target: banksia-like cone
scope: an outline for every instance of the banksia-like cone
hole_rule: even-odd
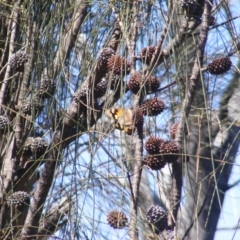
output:
[[[146,83],[145,84],[146,92],[148,93],[152,93],[154,92],[159,88],[160,84],[160,80],[157,78],[153,76],[149,76],[147,79]]]
[[[116,75],[121,75],[125,76],[125,75],[129,74],[130,70],[130,63],[124,58],[120,56],[114,55],[108,59],[107,67],[108,65],[108,71],[111,72]]]
[[[0,115],[0,133],[1,133],[5,132],[3,131],[7,129],[10,123],[7,117],[6,117],[2,115]]]
[[[125,214],[121,212],[117,211],[112,211],[108,214],[107,218],[108,224],[115,229],[121,229],[127,226],[128,220]]]
[[[100,82],[95,86],[94,93],[94,98],[100,98],[105,95],[107,88],[108,83],[107,82],[106,80]]]
[[[36,112],[41,110],[43,106],[42,97],[41,99],[40,95],[37,94],[31,97],[33,98],[30,99],[26,99],[23,103],[22,107],[22,111],[24,114],[31,115],[32,111],[34,112],[32,113],[36,113]]]
[[[39,137],[33,138],[35,137],[28,137],[26,140],[24,147],[24,154],[36,154],[37,157],[39,157],[43,154],[44,154],[48,146],[48,144],[43,138]]]
[[[147,93],[147,94],[155,92],[158,89],[160,85],[160,80],[157,78],[153,76],[150,76],[146,79],[145,80],[141,73],[135,73],[133,74],[132,74],[127,84],[129,90],[135,94],[137,94],[139,91],[141,89]]]
[[[161,153],[167,154],[164,157],[164,158],[167,162],[171,163],[177,160],[179,152],[180,152],[180,150],[177,144],[173,141],[169,141],[165,142],[164,146],[161,151]]]
[[[31,114],[31,110],[32,106],[31,105],[31,101],[29,100],[25,100],[23,103],[22,110],[24,114],[32,115]]]
[[[143,103],[140,107],[144,115],[151,116],[156,116],[162,112],[163,112],[163,111],[165,107],[165,106],[164,102],[160,99],[155,97],[156,98],[149,99],[143,102]]]
[[[21,72],[23,72],[24,68],[24,64],[28,61],[28,54],[24,51],[19,51],[17,52],[11,56],[10,61],[9,59],[9,64],[13,70]]]
[[[150,169],[151,167],[151,169],[156,171],[161,169],[166,165],[166,161],[165,160],[162,156],[152,155],[147,155],[145,158],[145,163]]]
[[[154,46],[148,46],[150,47],[143,48],[139,54],[138,55],[140,61],[147,64],[150,64],[151,60],[156,49],[156,47]]]
[[[56,88],[56,85],[54,81],[46,75],[43,75],[41,79],[39,89],[39,93],[40,97],[44,98],[48,98],[52,96],[53,95]]]
[[[160,206],[156,205],[152,205],[147,212],[147,221],[154,226],[154,230],[157,234],[165,229],[169,228],[168,227],[167,218],[167,214],[165,210]]]
[[[157,137],[151,136],[147,139],[147,140],[145,144],[145,148],[149,155],[150,154],[159,154],[160,149],[163,144],[164,146],[165,141],[162,139]]]
[[[7,197],[7,203],[9,207],[16,207],[20,210],[24,210],[25,205],[26,206],[29,206],[30,202],[30,195],[27,193],[23,191],[19,191],[15,192],[11,194]]]
[[[225,73],[230,70],[230,69],[232,65],[232,63],[229,57],[224,57],[216,59],[213,62],[208,65],[208,69],[209,73],[215,75],[219,75]]]
[[[143,78],[142,74],[138,73],[133,73],[135,74],[131,74],[131,76],[127,84],[127,86],[131,92],[134,92],[132,93],[137,94],[139,91],[142,85]]]
[[[95,78],[95,82],[98,81],[100,81],[108,71],[108,61],[111,57],[115,55],[115,51],[111,48],[107,47],[105,48],[103,48],[100,53],[97,62],[97,66],[95,74],[96,74]]]
[[[111,58],[114,54],[115,56],[115,52],[112,48],[106,47],[107,48],[103,48],[101,51],[99,56],[97,60],[100,67],[101,67],[105,69],[107,69],[107,65],[109,58]]]

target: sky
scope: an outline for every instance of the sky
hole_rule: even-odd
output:
[[[240,183],[233,188],[229,190],[226,194],[223,206],[223,209],[220,216],[217,228],[218,230],[215,235],[215,236],[214,240],[232,240],[230,239],[239,240],[240,238],[240,228],[237,230],[231,228],[235,228],[240,221]],[[240,179],[240,156],[238,156],[236,160],[236,163],[233,168],[229,183],[230,184],[234,183]],[[226,229],[228,228],[229,230]]]

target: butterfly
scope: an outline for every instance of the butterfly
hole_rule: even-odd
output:
[[[113,119],[115,122],[115,128],[125,132],[126,134],[131,135],[134,131],[135,130],[133,120],[133,112],[131,109],[117,108],[110,108],[112,109],[107,109],[105,112],[106,116]]]

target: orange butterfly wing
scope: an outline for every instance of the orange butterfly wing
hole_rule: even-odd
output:
[[[127,133],[125,134],[131,135],[134,131],[135,130],[133,124],[133,114],[131,109],[116,108],[112,108],[105,111],[105,114],[109,117],[115,120],[116,126],[115,124],[115,128],[120,130],[123,131],[123,130]]]

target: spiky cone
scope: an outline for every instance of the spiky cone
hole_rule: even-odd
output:
[[[23,72],[24,70],[24,64],[28,61],[28,57],[29,57],[27,53],[26,52],[21,50],[22,51],[18,51],[11,56],[9,62],[9,64],[11,68],[12,69],[18,72]]]
[[[111,58],[114,54],[115,56],[115,51],[111,48],[109,47],[107,47],[102,49],[97,60],[98,64],[98,67],[102,69],[102,71],[106,71],[107,69],[108,62],[109,58]]]
[[[49,78],[47,75],[43,75],[40,82],[39,89],[39,93],[40,97],[45,98],[49,98],[53,96],[51,95],[53,95],[56,88],[56,85],[53,79]]]
[[[107,86],[108,84],[106,80],[100,82],[95,86],[94,91],[94,98],[100,98],[104,96],[107,90]]]
[[[146,80],[141,73],[135,73],[133,74],[132,74],[127,84],[128,89],[135,94],[137,94],[140,90],[141,88],[141,91],[147,93],[145,94],[150,94],[154,92],[159,88],[160,84],[160,80],[157,78],[153,76],[149,76]]]
[[[138,53],[138,58],[141,62],[146,64],[149,65],[154,54],[156,49],[156,46],[148,46],[150,47],[143,48],[139,54]]]
[[[214,75],[218,75],[223,74],[230,70],[230,69],[232,65],[232,63],[229,57],[224,57],[216,59],[213,62],[208,65],[208,70],[210,74]]]
[[[43,105],[43,101],[41,97],[39,97],[41,96],[37,94],[35,95],[30,99],[27,99],[23,101],[22,110],[23,113],[27,115],[31,115],[32,113],[36,115],[36,113],[42,109]]]
[[[178,158],[179,156],[180,150],[177,144],[173,141],[166,141],[163,148],[161,149],[161,153],[164,154],[164,158],[166,162],[171,163],[175,162]]]
[[[158,234],[165,229],[169,228],[168,227],[167,213],[166,212],[161,206],[156,205],[152,205],[148,210],[146,214],[147,216],[147,220],[150,224],[150,225],[155,233]]]
[[[150,94],[156,92],[160,86],[160,80],[157,78],[153,76],[149,76],[147,79],[147,80],[144,86],[145,86],[145,90],[147,94]]]
[[[7,205],[10,207],[16,207],[19,211],[23,211],[24,209],[25,208],[29,206],[30,202],[30,195],[27,193],[23,191],[18,191],[9,195],[6,200],[7,200]]]
[[[128,89],[133,93],[136,94],[138,93],[142,85],[143,77],[141,73],[133,73],[135,74],[131,74],[130,78],[127,84]]]
[[[123,57],[116,55],[112,55],[108,60],[107,67],[108,65],[108,72],[109,72],[115,75],[119,75],[124,76],[129,74],[130,72],[130,63]]]
[[[163,112],[165,106],[164,102],[160,99],[155,97],[156,98],[147,99],[149,100],[144,101],[140,107],[144,115],[149,116],[156,116]]]
[[[10,123],[7,117],[6,117],[2,115],[0,115],[0,133],[2,134],[7,130],[9,125],[10,125]]]
[[[128,220],[125,214],[119,211],[111,211],[107,216],[107,220],[109,225],[115,229],[121,229],[127,226],[128,222]]]
[[[147,150],[148,154],[159,154],[160,148],[165,142],[163,139],[157,137],[151,136],[146,140],[145,146],[146,152]]]
[[[115,51],[110,47],[106,47],[101,50],[99,55],[97,59],[97,65],[95,71],[95,75],[93,80],[95,83],[96,84],[107,74],[108,70],[108,61],[111,56],[115,55]]]
[[[32,155],[36,157],[37,158],[41,157],[45,152],[47,150],[48,144],[43,138],[39,137],[33,138],[35,137],[28,137],[25,142],[23,150],[24,151],[24,155]]]
[[[161,169],[166,165],[166,161],[165,161],[164,157],[163,157],[160,155],[147,155],[145,158],[144,162],[146,166],[147,166],[151,169],[157,171]]]

